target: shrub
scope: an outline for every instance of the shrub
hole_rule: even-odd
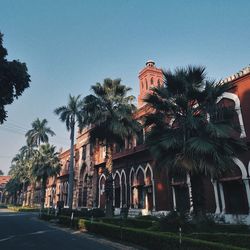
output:
[[[146,220],[139,219],[141,220],[129,218],[125,219],[117,218],[102,218],[101,221],[105,223],[117,225],[125,227],[140,228],[147,228],[152,227],[152,221]]]
[[[188,237],[194,238],[197,239],[210,241],[215,242],[222,242],[225,244],[242,247],[247,248],[249,248],[250,242],[250,235],[245,234],[241,234],[223,233],[193,233],[188,235]]]
[[[222,250],[220,249],[231,250],[239,250],[244,248],[235,247],[218,243],[212,242],[208,242],[203,240],[193,239],[187,237],[183,237],[181,247],[179,243],[179,237],[174,234],[156,232],[152,232],[140,229],[128,228],[124,228],[114,225],[112,225],[100,222],[95,222],[85,221],[84,225],[87,230],[110,238],[126,241],[132,243],[138,244],[145,247],[149,249],[159,249],[157,250],[166,249],[172,249],[170,250],[179,249],[185,249],[196,250],[200,249],[207,250],[215,249]]]

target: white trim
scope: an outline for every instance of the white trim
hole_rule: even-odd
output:
[[[189,197],[190,209],[190,213],[193,212],[193,205],[192,192],[192,188],[190,179],[190,175],[188,173],[187,176],[186,182],[188,187]]]
[[[144,183],[146,178],[145,171],[141,165],[140,164],[136,171],[136,174],[135,175],[137,180],[137,178],[139,170],[140,168],[142,170],[144,177]]]
[[[250,162],[249,160],[248,167],[248,176],[250,176]]]
[[[98,192],[98,197],[99,195],[98,202],[98,208],[100,208],[100,204],[101,190],[100,183],[101,185],[101,180],[103,177],[106,181],[106,176],[103,174],[102,174],[99,179],[98,188],[99,189]]]
[[[124,169],[121,171],[121,208],[122,206],[123,201],[122,198],[122,190],[123,192],[122,187],[123,189],[122,183],[122,179],[124,175],[124,179],[125,191],[125,195],[124,199],[125,197],[125,202],[124,202],[126,205],[127,207],[127,184],[126,175]]]
[[[220,197],[221,197],[222,209],[221,214],[225,214],[226,211],[225,202],[224,192],[222,183],[219,183]]]
[[[213,186],[215,198],[216,208],[215,214],[219,214],[220,212],[220,208],[218,195],[217,180],[215,180],[211,179],[212,184]]]
[[[244,125],[243,118],[241,110],[240,102],[239,98],[236,94],[227,92],[226,92],[221,95],[221,96],[217,98],[217,103],[223,99],[224,98],[229,99],[234,101],[235,105],[235,109],[238,115],[239,123],[240,124],[241,132],[240,136],[241,138],[245,138],[246,136],[245,128]]]
[[[155,191],[155,184],[154,179],[153,170],[150,164],[148,162],[145,169],[145,176],[147,176],[146,173],[147,175],[147,170],[149,169],[151,173],[151,179],[153,194],[153,211],[155,211],[156,206]]]
[[[134,179],[135,177],[135,171],[133,166],[130,171],[129,177],[129,181],[130,193],[130,207],[131,209],[132,199],[132,185],[131,181],[132,173],[134,174]]]
[[[247,179],[247,172],[245,167],[243,163],[238,158],[234,158],[233,160],[236,165],[240,168],[242,175],[242,179]]]

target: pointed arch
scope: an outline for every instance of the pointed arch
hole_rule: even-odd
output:
[[[102,180],[104,180],[103,182],[105,186],[106,176],[103,174],[102,174],[99,179],[98,186],[98,195],[99,193],[98,197],[99,195],[98,200],[98,206],[99,208],[102,207],[101,204],[102,206],[101,201],[101,196],[105,194],[103,194],[104,192],[104,191],[101,186],[102,182]]]
[[[233,160],[238,167],[240,168],[242,175],[242,179],[247,179],[247,172],[245,167],[243,163],[238,158],[234,158]]]
[[[235,105],[235,109],[237,113],[241,130],[241,132],[240,137],[242,138],[246,137],[246,135],[243,119],[241,110],[240,101],[239,97],[236,94],[232,93],[226,92],[224,93],[217,99],[217,103],[223,99],[224,98],[229,99],[233,101],[234,101]]]
[[[121,172],[121,207],[122,207],[127,204],[127,184],[126,175],[124,169]]]

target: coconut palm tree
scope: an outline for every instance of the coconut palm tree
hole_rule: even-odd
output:
[[[210,81],[206,78],[205,67],[190,67],[177,69],[173,72],[169,71],[163,71],[164,79],[164,86],[152,89],[152,93],[147,96],[145,100],[152,108],[154,112],[146,116],[145,123],[146,130],[148,131],[146,142],[155,158],[162,166],[166,166],[169,172],[173,174],[188,173],[191,175],[191,182],[192,186],[197,185],[201,186],[201,176],[208,175],[213,178],[218,177],[234,165],[233,159],[241,151],[245,149],[245,145],[240,138],[235,137],[235,132],[239,130],[233,121],[236,114],[236,110],[217,103],[218,98],[225,92],[231,90],[234,86],[230,83]],[[201,189],[193,189],[192,195],[195,214],[203,212],[203,201]]]
[[[103,84],[97,83],[90,88],[95,93],[84,97],[84,123],[87,125],[94,125],[90,133],[90,137],[93,142],[95,142],[97,138],[106,148],[106,181],[105,185],[106,203],[106,216],[112,216],[113,184],[112,172],[113,170],[113,160],[112,156],[114,149],[114,144],[122,144],[126,138],[133,136],[140,130],[140,124],[133,119],[133,113],[136,109],[133,104],[134,96],[127,96],[127,93],[132,89],[122,84],[120,79],[113,80],[108,78],[104,80]]]
[[[47,181],[49,177],[57,176],[59,173],[61,168],[59,156],[59,153],[55,151],[55,146],[53,146],[49,144],[44,144],[40,146],[38,153],[34,161],[33,167],[32,170],[32,174],[37,181],[41,181],[41,209],[43,209],[44,208],[45,196]]]
[[[53,136],[56,134],[47,126],[47,122],[48,123],[46,119],[40,120],[38,117],[36,120],[32,122],[32,129],[31,129],[27,132],[25,136],[27,137],[27,144],[31,145],[40,146],[41,142],[46,143],[48,143],[49,139],[48,135]]]
[[[71,143],[70,150],[70,157],[69,178],[68,199],[68,204],[70,209],[72,209],[73,200],[73,196],[74,166],[74,150],[75,128],[76,123],[81,130],[83,128],[83,124],[82,113],[83,103],[81,99],[80,101],[80,95],[76,96],[76,97],[69,95],[69,98],[67,106],[62,106],[58,108],[54,111],[57,116],[58,114],[61,121],[66,123],[66,127],[69,132],[70,130],[70,139]]]

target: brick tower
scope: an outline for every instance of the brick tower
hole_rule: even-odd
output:
[[[139,75],[140,93],[138,97],[138,108],[142,107],[144,104],[143,99],[148,92],[149,94],[151,86],[152,87],[156,87],[161,85],[163,81],[163,77],[161,69],[156,68],[155,66],[155,62],[151,60],[150,60],[146,62],[146,66],[139,72]]]

